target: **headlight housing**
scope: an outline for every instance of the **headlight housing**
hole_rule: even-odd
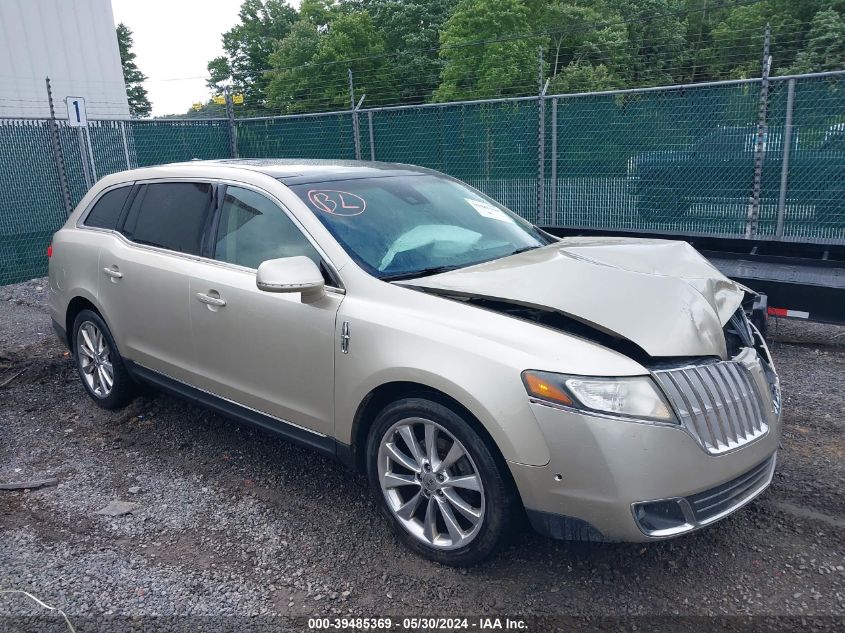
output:
[[[598,377],[576,376],[531,370],[526,370],[522,374],[524,384],[529,395],[537,399],[581,410],[622,417],[666,423],[678,423],[668,402],[653,380],[647,376],[623,377]]]

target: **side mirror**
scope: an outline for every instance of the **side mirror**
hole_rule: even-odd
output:
[[[261,291],[277,293],[302,293],[302,303],[310,303],[317,300],[324,295],[324,280],[322,274],[317,266],[310,258],[303,256],[297,256],[264,261],[258,268],[256,278],[256,285]]]

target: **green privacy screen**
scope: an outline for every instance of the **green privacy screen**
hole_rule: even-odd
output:
[[[0,284],[23,280],[46,273],[46,250],[52,234],[66,218],[54,161],[52,155],[47,121],[28,120],[22,121],[0,120],[0,181],[2,188],[0,199]]]
[[[470,183],[526,218],[543,225],[737,237],[757,238],[845,244],[845,73],[771,80],[766,103],[766,125],[760,127],[761,80],[667,88],[538,98],[360,110],[356,119],[351,112],[239,120],[234,125],[240,157],[355,159],[357,150],[362,158],[414,164],[440,170]],[[5,194],[0,199],[0,285],[46,274],[45,250],[52,233],[60,227],[66,216],[46,120],[0,120],[0,180]],[[59,124],[59,138],[71,201],[75,206],[96,179],[123,169],[196,159],[229,158],[231,129],[227,120],[92,121],[86,131]]]

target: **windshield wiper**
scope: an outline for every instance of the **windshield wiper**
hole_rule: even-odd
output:
[[[543,246],[537,245],[531,246],[526,246],[515,250],[508,255],[509,256],[515,255],[540,248]]]
[[[381,278],[384,281],[395,281],[415,278],[433,275],[465,267],[465,265],[445,265],[443,266],[430,267],[416,271],[386,276]]]

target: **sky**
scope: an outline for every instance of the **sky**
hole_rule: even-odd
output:
[[[148,79],[144,84],[153,107],[152,116],[187,112],[193,102],[207,100],[210,94],[204,83],[207,75],[207,62],[223,53],[221,35],[238,22],[238,13],[242,0],[112,0],[112,8],[116,24],[122,22],[132,31],[134,43],[133,49],[137,56],[135,62]],[[288,4],[298,6],[298,0]]]

